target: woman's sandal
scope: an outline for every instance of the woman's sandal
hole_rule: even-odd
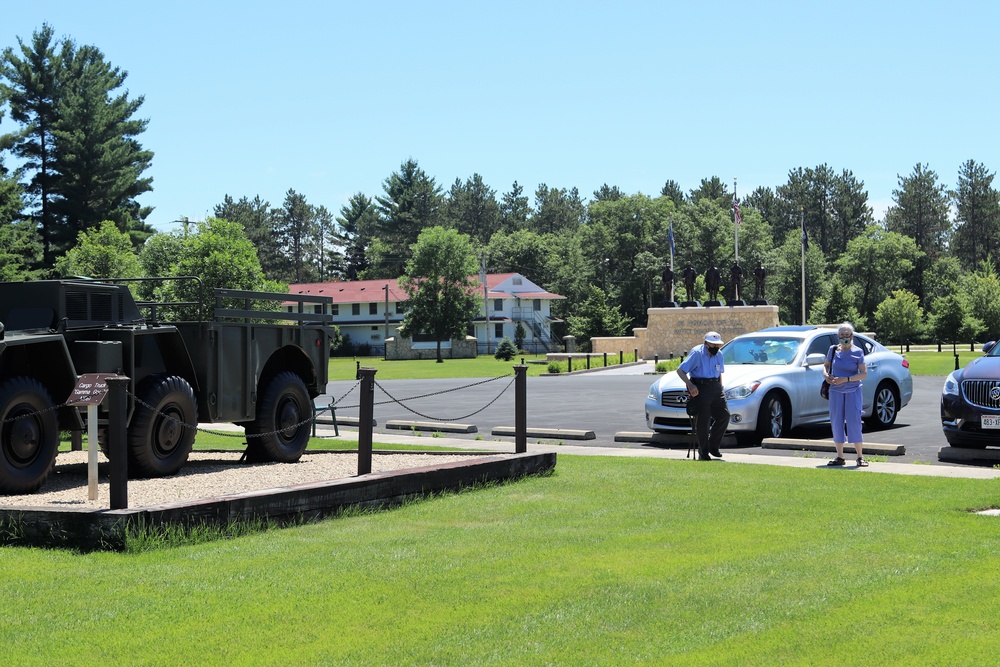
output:
[[[868,467],[869,465],[868,461],[862,457],[858,457],[856,460],[858,468],[859,467]]]
[[[846,463],[844,459],[840,457],[837,457],[825,464],[829,467],[842,466]]]

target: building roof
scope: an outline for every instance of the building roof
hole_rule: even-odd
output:
[[[406,292],[400,287],[396,279],[377,279],[371,280],[293,284],[289,286],[289,293],[296,294],[327,296],[331,297],[334,303],[361,303],[380,302],[386,300],[386,289],[388,285],[388,301],[399,302],[409,300]],[[543,290],[529,281],[518,273],[504,273],[502,274],[487,274],[486,281],[489,298],[508,298],[512,296],[524,299],[532,298],[561,299],[566,297]],[[516,277],[520,277],[528,284],[516,285],[503,285]],[[477,281],[479,276],[473,276]]]

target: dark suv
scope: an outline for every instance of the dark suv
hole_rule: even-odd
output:
[[[942,389],[941,406],[942,427],[948,443],[953,447],[983,448],[989,445],[1000,445],[1000,346],[992,341],[983,346],[984,356],[974,360],[964,367],[949,374]]]

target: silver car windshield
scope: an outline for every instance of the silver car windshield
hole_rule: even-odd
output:
[[[797,338],[753,336],[737,338],[733,340],[723,348],[723,357],[726,365],[787,365],[793,361],[803,340]]]

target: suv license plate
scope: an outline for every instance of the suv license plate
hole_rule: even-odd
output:
[[[986,429],[1000,429],[1000,415],[994,416],[985,415],[981,417],[981,428]]]

